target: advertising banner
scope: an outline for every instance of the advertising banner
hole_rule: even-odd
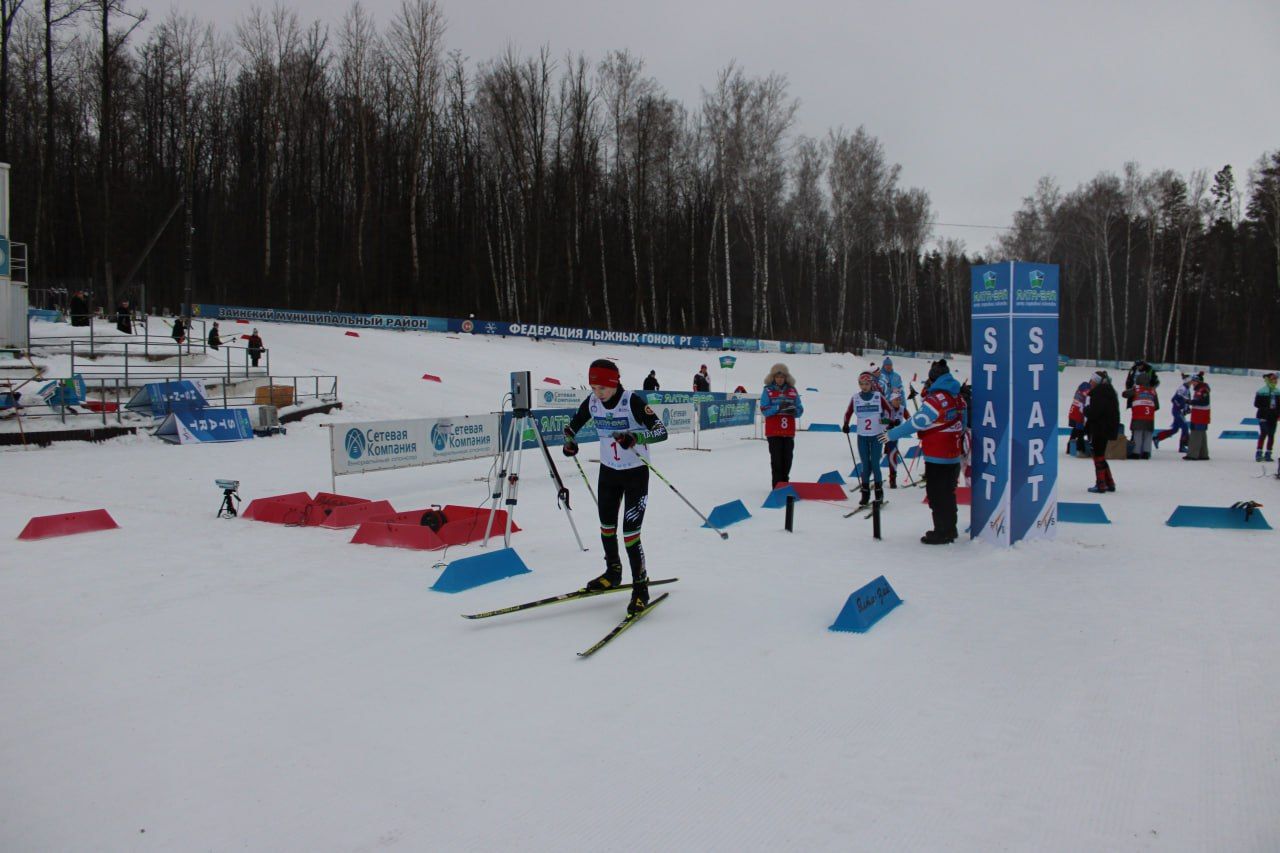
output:
[[[575,408],[591,393],[589,389],[583,388],[544,388],[535,390],[534,399],[536,405],[548,408],[560,408],[570,406]]]
[[[202,303],[194,303],[192,307],[192,316],[212,320],[240,320],[377,329],[442,332],[449,332],[449,320],[442,318],[405,315],[369,314],[292,310],[230,306]]]
[[[418,466],[495,455],[500,447],[499,416],[494,414],[430,419],[394,420],[330,425],[331,467],[335,475]]]
[[[750,426],[754,425],[758,400],[753,397],[705,403],[700,406],[699,421],[699,430],[706,430],[740,426]]]
[[[973,267],[971,273],[971,339],[973,343],[971,432],[972,476],[970,537],[1001,545],[1009,545],[1011,410],[1011,327],[1012,267],[1008,263]]]
[[[126,405],[126,409],[147,413],[154,417],[160,417],[172,411],[188,411],[204,409],[208,404],[202,387],[191,380],[182,380],[153,383],[149,383],[135,393]]]
[[[1017,262],[972,267],[971,277],[971,325],[973,348],[971,428],[973,479],[970,537],[1004,545],[1030,538],[1052,537],[1056,531],[1058,310],[1060,302],[1058,266]]]
[[[1057,265],[1020,263],[1013,264],[1012,368],[1011,520],[1010,542],[1053,537],[1056,531],[1057,491],[1056,485],[1057,473],[1058,376],[1056,368],[1059,332],[1059,274]]]
[[[248,411],[242,408],[205,408],[197,410],[188,409],[169,412],[153,435],[171,443],[178,444],[232,442],[253,439],[254,435]]]

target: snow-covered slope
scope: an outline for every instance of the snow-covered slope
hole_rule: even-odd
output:
[[[758,509],[768,481],[767,449],[744,429],[704,433],[701,453],[682,435],[655,449],[654,462],[702,510],[739,497],[755,515],[721,542],[656,479],[643,534],[652,577],[678,576],[669,601],[594,659],[574,656],[617,622],[625,602],[610,596],[480,623],[457,615],[566,591],[600,571],[589,496],[559,456],[591,552],[578,552],[537,457],[526,458],[513,544],[533,573],[450,596],[429,591],[442,561],[480,552],[475,546],[431,553],[348,545],[351,533],[216,519],[218,477],[240,478],[244,497],[329,488],[326,421],[492,412],[516,369],[581,384],[591,358],[616,357],[631,388],[652,368],[666,387],[686,389],[699,363],[711,364],[715,389],[758,388],[775,355],[743,354],[732,371],[719,371],[712,353],[435,335],[259,324],[277,372],[338,374],[346,411],[294,425],[286,436],[234,445],[177,448],[146,437],[0,453],[0,532],[11,541],[0,560],[0,848],[8,850],[612,850],[1273,850],[1280,847],[1280,581],[1273,534],[1173,529],[1162,524],[1178,503],[1221,505],[1253,497],[1278,514],[1280,481],[1259,478],[1250,443],[1215,438],[1247,415],[1257,379],[1214,377],[1213,461],[1187,464],[1166,446],[1149,462],[1113,462],[1120,492],[1102,497],[1112,526],[1060,525],[1057,541],[997,551],[971,543],[928,549],[917,541],[930,522],[919,489],[892,492],[882,542],[838,505],[801,503],[794,534],[783,533],[780,511]],[[342,478],[337,490],[412,508],[435,503],[486,503],[488,460]],[[839,422],[863,359],[831,354],[784,357],[804,389],[808,421]],[[883,573],[906,602],[863,636],[826,631],[851,591]],[[12,542],[29,516],[106,506],[124,529],[40,542]],[[795,479],[852,467],[844,435],[815,433],[797,439]],[[1060,499],[1086,501],[1092,463],[1063,457]],[[1085,369],[1061,373],[1062,410]],[[925,364],[902,360],[897,367],[909,379]]]

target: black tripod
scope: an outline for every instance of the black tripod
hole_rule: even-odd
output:
[[[507,514],[506,527],[504,533],[504,546],[509,548],[512,524],[517,501],[520,472],[526,430],[531,430],[542,452],[548,471],[557,489],[557,502],[564,510],[574,536],[580,550],[586,550],[576,528],[569,503],[569,493],[558,473],[547,446],[530,409],[514,409],[505,440],[499,452],[499,471],[492,495],[491,511],[482,546],[487,547],[499,505],[505,499]]]
[[[223,497],[221,505],[216,517],[221,518],[234,518],[238,515],[235,503],[241,502],[236,489],[231,488],[223,489]]]

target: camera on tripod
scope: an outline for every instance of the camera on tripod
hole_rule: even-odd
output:
[[[226,479],[219,479],[215,480],[217,487],[223,490],[223,499],[217,517],[236,518],[238,513],[235,504],[241,500],[237,492],[241,481]]]

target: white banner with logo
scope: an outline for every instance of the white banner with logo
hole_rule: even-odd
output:
[[[335,475],[418,466],[495,455],[502,444],[499,433],[500,417],[497,413],[430,419],[415,419],[336,424],[330,424],[331,471]]]
[[[680,404],[656,404],[651,407],[662,421],[669,434],[691,433],[695,431],[698,420],[696,404],[691,403],[684,403]]]
[[[534,390],[533,408],[562,408],[577,407],[591,393],[589,389],[583,388],[542,388]]]

